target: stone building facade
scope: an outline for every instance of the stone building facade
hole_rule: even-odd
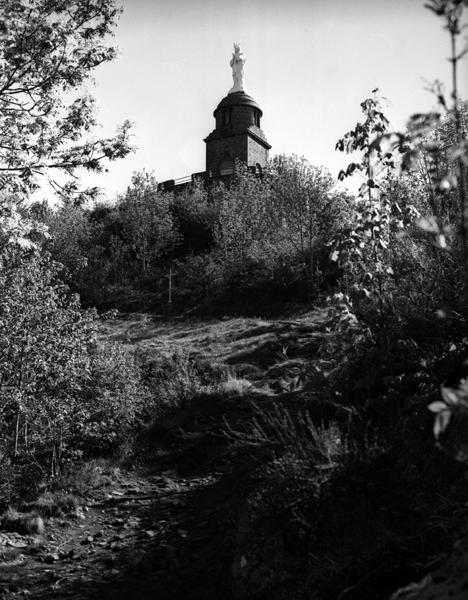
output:
[[[268,152],[271,147],[267,141],[265,135],[260,127],[260,121],[263,114],[255,100],[244,92],[234,92],[227,95],[218,105],[214,112],[216,124],[215,130],[205,138],[206,148],[206,171],[209,177],[220,177],[232,174],[235,160],[240,160],[248,166],[260,171],[265,167],[268,160]]]

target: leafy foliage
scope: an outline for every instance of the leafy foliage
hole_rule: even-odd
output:
[[[169,199],[167,195],[158,191],[157,183],[153,175],[144,172],[133,176],[131,185],[119,205],[119,210],[122,221],[124,238],[140,264],[140,272],[142,276],[146,275],[157,258],[162,254],[169,251],[178,242],[174,230],[172,216],[169,209]]]
[[[55,470],[57,457],[66,442],[66,434],[74,420],[83,382],[89,367],[88,346],[93,339],[93,315],[81,312],[76,298],[69,298],[61,285],[54,284],[57,268],[38,257],[29,258],[18,257],[16,264],[3,267],[0,285],[0,293],[2,300],[1,323],[1,386],[4,399],[2,407],[2,449],[14,455],[47,453],[51,461],[51,470]]]
[[[160,191],[153,175],[144,172],[136,173],[125,195],[113,206],[96,205],[92,207],[66,203],[55,213],[39,211],[40,217],[50,227],[51,239],[47,245],[53,257],[68,267],[68,283],[79,292],[86,303],[108,308],[110,297],[115,298],[118,306],[127,308],[135,296],[135,308],[161,308],[168,302],[170,281],[172,299],[178,310],[201,305],[205,307],[245,305],[248,296],[253,307],[264,305],[264,298],[277,294],[279,304],[295,297],[314,297],[319,293],[326,267],[326,245],[330,238],[350,217],[349,197],[335,189],[330,174],[296,157],[278,157],[261,179],[238,164],[234,178],[227,184],[218,184],[207,190],[199,181],[175,195]]]
[[[72,295],[62,281],[63,266],[51,259],[43,246],[49,242],[55,254],[64,261],[75,278],[80,276],[86,264],[91,225],[81,217],[70,197],[78,190],[75,172],[79,167],[94,170],[102,170],[102,160],[119,158],[128,154],[128,122],[122,126],[114,139],[82,141],[82,137],[90,135],[95,123],[92,98],[75,94],[95,67],[115,57],[115,50],[105,42],[112,31],[119,11],[112,2],[77,1],[72,4],[58,0],[8,0],[0,6],[0,173],[0,380],[1,404],[0,447],[6,499],[20,479],[31,488],[43,477],[57,474],[67,462],[72,462],[91,451],[90,432],[98,436],[102,446],[116,447],[114,441],[125,428],[122,415],[127,413],[131,381],[138,387],[138,379],[120,362],[119,373],[127,375],[125,393],[121,393],[119,377],[105,379],[97,368],[99,353],[95,346],[97,323],[94,311],[82,311],[77,295]],[[51,212],[43,205],[30,208],[25,201],[45,176],[57,190],[68,193],[68,220],[55,220],[52,240],[45,224]],[[105,406],[105,399],[117,417],[111,424],[104,422],[101,413],[91,406],[98,402]],[[60,184],[52,174],[55,170],[63,173]],[[110,363],[118,364],[117,356],[109,351]],[[83,429],[81,438],[76,434],[80,424]],[[66,183],[66,176],[72,177],[73,183]]]
[[[72,4],[59,0],[4,0],[0,9],[0,162],[1,186],[10,191],[25,193],[39,184],[39,176],[45,176],[55,189],[67,194],[79,191],[74,180],[59,182],[52,173],[59,170],[72,177],[78,167],[97,171],[102,170],[102,159],[112,160],[124,157],[130,150],[128,140],[129,122],[120,126],[115,138],[81,140],[82,136],[89,135],[95,123],[93,98],[85,94],[72,99],[72,93],[77,90],[95,68],[117,56],[115,48],[106,44],[105,39],[112,33],[119,11],[112,0],[78,0]],[[71,99],[65,103],[65,96]]]
[[[362,123],[357,123],[354,129],[348,132],[336,143],[336,149],[348,154],[357,151],[362,152],[361,162],[351,162],[345,170],[340,171],[337,179],[342,180],[360,171],[364,176],[366,181],[362,185],[359,192],[361,196],[367,195],[370,201],[372,194],[372,190],[378,187],[378,180],[384,170],[395,168],[395,160],[392,152],[388,149],[384,149],[379,141],[388,130],[389,121],[383,112],[378,94],[377,87],[373,92],[373,97],[365,99],[360,105],[366,119]]]

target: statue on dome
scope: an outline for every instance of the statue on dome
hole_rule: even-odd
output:
[[[231,59],[230,64],[232,68],[232,73],[234,85],[229,91],[229,94],[237,92],[244,92],[244,65],[246,60],[242,51],[240,47],[240,43],[234,43],[234,52]]]

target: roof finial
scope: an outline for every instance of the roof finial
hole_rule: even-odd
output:
[[[232,73],[234,85],[229,91],[228,94],[239,92],[244,92],[244,65],[246,60],[242,51],[240,47],[240,43],[234,43],[234,52],[231,59],[230,64],[232,68]]]

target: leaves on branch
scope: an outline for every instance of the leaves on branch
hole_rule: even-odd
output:
[[[113,0],[77,0],[71,3],[60,0],[4,0],[0,7],[0,173],[3,173],[2,186],[16,192],[26,192],[38,186],[38,176],[47,174],[49,170],[61,170],[72,177],[79,166],[92,170],[102,170],[101,161],[121,158],[131,151],[129,140],[129,123],[124,123],[112,139],[80,142],[84,135],[89,135],[96,124],[93,98],[88,95],[78,95],[67,104],[63,101],[66,93],[68,97],[88,78],[96,67],[116,57],[116,49],[105,40],[112,34],[119,11]]]

